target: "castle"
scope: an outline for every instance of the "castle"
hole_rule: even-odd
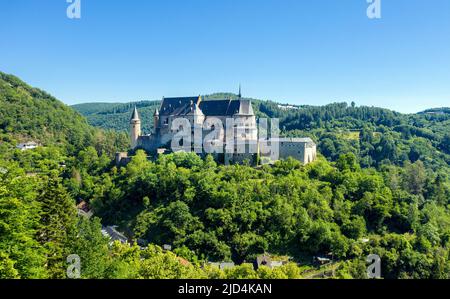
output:
[[[281,159],[285,159],[289,157],[295,158],[304,164],[308,164],[316,159],[316,144],[309,138],[278,138],[277,136],[263,139],[259,136],[256,117],[250,100],[242,98],[240,91],[238,99],[204,100],[201,96],[191,97],[163,98],[160,108],[155,110],[152,134],[142,136],[141,127],[141,121],[136,106],[134,110],[130,121],[130,134],[132,149],[144,149],[147,153],[154,154],[175,151],[193,151],[201,155],[211,154],[225,164],[234,163],[241,163],[245,160],[255,163],[264,161],[268,163]],[[118,163],[127,157],[123,152],[117,155]],[[198,135],[207,138],[196,143]],[[174,139],[176,145],[180,145],[180,148],[174,149]],[[188,129],[182,128],[183,123]],[[180,134],[184,139],[180,141]]]

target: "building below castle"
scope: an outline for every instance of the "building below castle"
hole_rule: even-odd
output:
[[[155,110],[153,128],[151,134],[145,136],[141,132],[141,122],[136,106],[133,112],[130,122],[130,134],[132,150],[141,149],[152,155],[169,152],[186,151],[191,151],[203,156],[210,153],[217,159],[225,164],[234,163],[241,163],[246,160],[252,163],[270,163],[280,159],[291,157],[298,160],[304,164],[308,164],[316,159],[316,144],[309,138],[281,138],[275,137],[263,138],[259,136],[256,118],[251,101],[247,99],[242,99],[240,92],[238,99],[204,100],[201,96],[195,97],[163,98],[160,108]],[[125,153],[117,153],[117,163],[125,163],[130,160]]]

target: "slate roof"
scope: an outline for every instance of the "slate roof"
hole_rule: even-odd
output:
[[[159,112],[160,116],[177,115],[183,115],[190,111],[191,102],[192,103],[197,103],[199,97],[181,97],[177,98],[164,98],[161,105]]]
[[[106,226],[108,227],[104,227],[101,231],[104,236],[108,236],[111,240],[111,241],[115,241],[117,240],[121,242],[122,243],[126,243],[128,240],[124,235],[116,230],[117,226]]]
[[[232,116],[237,114],[242,115],[254,115],[254,113],[250,100],[236,100],[227,99],[223,100],[201,100],[198,106],[205,116]],[[185,97],[181,98],[164,98],[159,112],[161,116],[176,115],[186,115],[192,111],[192,104],[196,110],[196,106],[199,100],[199,97]]]
[[[136,120],[140,120],[139,117],[139,115],[136,107],[135,105],[134,109],[131,119],[131,121],[135,120],[136,122]]]

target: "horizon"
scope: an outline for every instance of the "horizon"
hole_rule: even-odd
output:
[[[130,5],[104,0],[81,0],[81,19],[69,19],[66,13],[69,5],[65,0],[32,2],[24,0],[10,1],[0,0],[0,33],[6,46],[0,47],[0,70],[18,77],[30,85],[46,91],[68,105],[87,103],[125,103],[143,99],[159,100],[164,96],[183,96],[215,93],[219,90],[236,90],[241,82],[245,97],[295,105],[321,106],[338,102],[355,103],[359,106],[379,107],[407,114],[420,112],[426,109],[448,107],[450,102],[450,3],[446,0],[422,1],[399,0],[394,2],[381,0],[381,19],[370,19],[367,15],[367,0],[357,0],[343,3],[331,0],[321,1],[274,0],[220,1],[195,0],[189,1],[134,1]]]
[[[130,104],[143,102],[147,102],[162,101],[162,99],[156,100],[158,99],[144,99],[142,100],[116,101],[101,101],[89,102],[89,101],[72,104],[65,104],[71,107],[79,105],[94,104]],[[243,95],[243,98],[246,99],[264,101],[269,101],[278,104],[283,105],[306,106],[314,106],[319,107],[337,103],[346,103],[349,107],[352,102],[340,101],[331,102],[319,105],[299,104],[295,104],[287,102],[282,102],[274,101],[270,99],[259,99]],[[391,110],[391,111],[407,115],[408,114],[416,114],[432,109],[443,109],[450,108],[450,106],[434,107],[429,107],[419,111],[413,112],[407,112],[407,113],[394,110],[389,108],[372,105],[359,105],[355,101],[356,107],[371,107]],[[238,95],[232,92],[217,92],[201,96],[208,96],[216,94],[229,94]],[[189,97],[194,95],[186,95]],[[181,97],[179,96],[172,96],[175,97]],[[171,96],[166,98],[173,97]]]

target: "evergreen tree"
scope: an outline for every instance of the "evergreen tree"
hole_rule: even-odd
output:
[[[40,227],[38,233],[38,239],[42,245],[47,249],[47,267],[51,278],[63,278],[66,274],[66,259],[68,255],[73,254],[67,249],[68,235],[75,229],[76,219],[76,214],[75,203],[61,183],[61,179],[55,176],[55,174],[52,174],[46,179],[43,186],[39,192],[38,199],[41,207],[40,222]]]

